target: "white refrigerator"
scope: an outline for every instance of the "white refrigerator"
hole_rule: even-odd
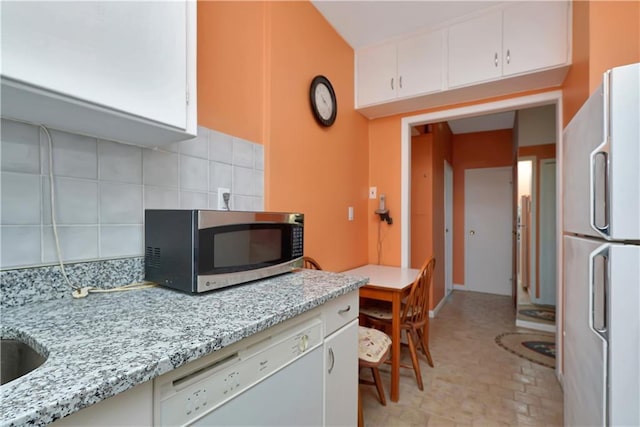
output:
[[[604,75],[602,85],[594,92],[564,130],[563,151],[563,194],[564,334],[564,420],[566,426],[640,426],[640,89],[640,63],[610,69]]]

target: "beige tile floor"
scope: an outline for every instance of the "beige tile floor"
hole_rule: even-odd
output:
[[[551,426],[562,425],[563,413],[563,400],[562,391],[553,369],[547,368],[518,357],[499,347],[494,340],[499,333],[518,331],[515,325],[515,311],[510,297],[458,291],[451,294],[436,318],[431,320],[430,337],[430,347],[436,368],[429,367],[423,354],[420,358],[425,390],[418,390],[412,369],[401,369],[400,400],[396,403],[389,401],[390,365],[381,366],[381,375],[387,397],[387,406],[380,405],[374,386],[360,385],[363,404],[365,426],[502,426],[506,425]],[[403,357],[409,365],[408,349],[402,348]],[[362,377],[369,373],[362,371]]]

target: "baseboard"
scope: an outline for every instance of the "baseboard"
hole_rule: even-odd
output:
[[[429,311],[429,316],[430,318],[434,318],[445,304],[447,299],[447,296],[444,296],[434,309]]]
[[[466,291],[468,290],[464,285],[456,284],[454,282],[453,287],[454,290],[462,291]]]
[[[556,325],[550,325],[533,322],[517,319],[516,320],[516,326],[531,329],[554,333],[556,333]]]

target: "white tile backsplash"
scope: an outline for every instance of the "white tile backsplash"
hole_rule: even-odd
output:
[[[149,185],[178,188],[178,154],[152,149],[143,149],[143,184]]]
[[[99,165],[99,177],[101,181],[112,181],[136,184],[142,184],[142,148],[108,141],[99,141],[98,149]]]
[[[241,167],[237,166],[233,166],[233,177],[232,194],[236,195],[255,196],[254,183],[254,170],[249,168]]]
[[[209,159],[209,130],[201,126],[198,126],[198,134],[196,138],[180,142],[180,154],[205,159]]]
[[[56,223],[61,225],[98,224],[98,181],[84,180],[61,177],[54,178],[56,212]],[[52,224],[51,214],[50,191],[50,184],[49,177],[42,177],[42,184],[43,224]]]
[[[61,251],[64,260],[70,261],[74,261],[95,259],[99,258],[98,238],[98,225],[90,226],[63,226],[57,227],[57,229]],[[43,248],[42,261],[46,263],[52,263],[58,261],[54,235],[52,226],[43,227],[42,244]]]
[[[208,209],[208,195],[206,192],[202,193],[186,191],[180,191],[180,209]]]
[[[37,127],[30,125],[13,121],[2,119],[0,124],[2,132],[1,171],[21,172],[35,174],[40,173],[40,153],[39,130]]]
[[[143,255],[144,208],[217,209],[217,187],[232,188],[231,208],[238,210],[264,210],[264,148],[260,145],[200,126],[197,138],[154,149],[144,148],[52,130],[56,217],[61,248],[65,262]],[[58,262],[52,232],[48,167],[48,143],[45,133],[34,125],[19,123],[3,118],[0,127],[1,181],[0,269],[49,264]]]
[[[97,140],[94,138],[53,130],[49,130],[52,139],[53,153],[53,167],[54,175],[79,178],[97,179]],[[43,131],[40,132],[41,150],[41,158],[42,174],[49,174],[49,144],[47,134]]]
[[[123,226],[109,225],[102,225],[100,228],[100,256],[103,258],[126,256],[140,256],[143,252],[142,244],[143,240],[143,225],[127,225]]]
[[[222,163],[232,164],[233,160],[233,137],[210,129],[209,138],[210,149],[209,152],[209,159]]]
[[[100,222],[103,224],[142,224],[142,193],[143,191],[142,186],[133,184],[124,184],[118,183],[100,182]]]
[[[0,264],[3,268],[41,264],[41,226],[2,226],[0,232]]]
[[[181,155],[180,158],[180,188],[185,190],[208,191],[208,180],[209,164],[208,160]]]
[[[253,143],[237,138],[233,138],[233,166],[241,166],[250,168],[254,168],[254,154]]]
[[[179,194],[178,190],[167,188],[146,186],[144,190],[144,209],[177,209],[179,206]]]
[[[41,207],[40,186],[40,175],[35,175],[18,173],[2,172],[0,177],[1,183],[0,203],[1,205],[1,223],[11,225],[39,225],[41,221],[40,214]]]
[[[233,176],[232,175],[232,165],[216,162],[210,162],[210,179],[209,192],[217,192],[217,188],[231,188]]]

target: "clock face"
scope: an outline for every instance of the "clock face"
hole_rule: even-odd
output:
[[[335,121],[337,116],[337,104],[335,92],[330,82],[326,77],[319,75],[314,78],[310,87],[310,101],[313,113],[317,121],[321,126],[328,127],[332,125]]]
[[[324,120],[328,120],[331,118],[334,108],[330,91],[325,84],[317,84],[315,91],[315,99],[318,112]]]

